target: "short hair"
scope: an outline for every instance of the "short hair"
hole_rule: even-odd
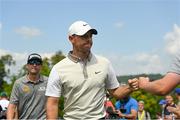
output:
[[[144,104],[144,101],[142,100],[141,99],[138,103]]]

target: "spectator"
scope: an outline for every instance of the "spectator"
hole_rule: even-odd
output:
[[[2,115],[3,116],[2,112],[3,112],[1,105],[0,106],[0,119],[3,119]]]
[[[109,93],[106,93],[106,99],[105,103],[106,113],[106,119],[113,119],[117,118],[118,114],[116,113],[115,108],[112,102],[111,102]]]
[[[17,115],[18,119],[45,119],[46,117],[46,113],[45,108],[46,100],[45,91],[47,83],[47,77],[44,76],[40,74],[40,72],[42,68],[42,63],[43,63],[42,59],[40,55],[36,53],[34,53],[29,55],[27,61],[26,68],[28,72],[26,75],[19,79],[15,81],[11,94],[10,101],[10,103],[8,107],[7,116],[8,119],[15,119]]]
[[[1,99],[0,100],[0,105],[2,109],[2,111],[0,113],[0,119],[6,119],[7,108],[9,104],[8,96],[6,92],[2,92],[0,95]]]
[[[151,120],[151,118],[149,112],[144,109],[144,101],[139,101],[138,104],[138,120]]]
[[[159,101],[159,104],[161,108],[161,118],[164,120],[164,115],[165,117],[164,113],[164,109],[166,105],[167,101],[166,103],[166,100],[162,99]]]
[[[180,88],[176,88],[175,90],[175,94],[178,100],[178,103],[176,107],[167,106],[169,107],[167,107],[168,111],[174,113],[177,117],[179,120],[180,116]]]
[[[138,108],[138,104],[136,100],[130,96],[128,96],[124,97],[125,98],[119,100],[115,103],[115,107],[120,118],[124,120],[125,119],[127,119],[136,120],[137,116]]]
[[[157,112],[159,113],[156,113],[156,120],[164,120],[162,117],[161,113]]]
[[[0,113],[2,110],[2,108],[0,104]]]
[[[166,107],[165,105],[164,111],[165,119],[174,119],[174,117],[175,117],[173,113],[168,110],[167,107],[170,107],[168,106],[176,108],[177,105],[175,104],[173,99],[172,95],[166,95],[165,97],[166,103]]]
[[[2,110],[5,110],[3,111],[7,110],[7,108],[9,104],[8,96],[6,92],[2,92],[0,95],[1,99],[0,100],[0,104],[2,108]]]
[[[180,107],[180,88],[176,88],[175,91],[175,96],[177,97],[178,101],[177,105]]]

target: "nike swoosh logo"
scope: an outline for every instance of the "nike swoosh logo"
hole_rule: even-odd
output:
[[[99,71],[95,72],[95,74],[97,74],[101,72],[102,71]]]
[[[83,24],[83,26],[89,25],[87,24]]]

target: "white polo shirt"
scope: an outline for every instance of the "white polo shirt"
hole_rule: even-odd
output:
[[[45,96],[60,97],[62,94],[64,97],[64,119],[69,119],[67,120],[76,119],[91,119],[93,120],[101,118],[105,116],[105,110],[104,106],[105,96],[105,89],[113,89],[119,87],[119,83],[117,79],[113,69],[110,63],[107,59],[103,57],[97,56],[91,54],[89,60],[85,63],[83,62],[79,59],[74,58],[70,53],[69,56],[58,63],[53,67],[49,76],[46,92]]]
[[[173,60],[171,67],[172,68],[168,71],[171,72],[172,72],[180,75],[180,53],[178,53]]]

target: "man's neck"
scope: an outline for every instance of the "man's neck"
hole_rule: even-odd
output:
[[[72,55],[73,55],[79,58],[83,61],[87,60],[89,56],[90,52],[83,53],[83,52],[72,51]]]
[[[138,111],[141,115],[143,111],[143,110],[142,111]]]
[[[33,74],[28,74],[27,77],[28,80],[34,82],[38,80],[39,80],[40,76],[39,74],[35,75],[34,74],[32,75]]]

